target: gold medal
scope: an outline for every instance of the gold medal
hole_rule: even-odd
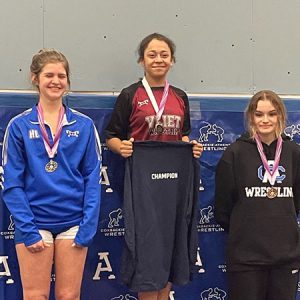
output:
[[[277,198],[278,192],[277,188],[273,187],[270,187],[267,192],[267,197],[270,199],[274,199],[276,196]]]
[[[50,160],[46,165],[45,168],[46,172],[52,173],[53,172],[57,169],[58,165],[58,163],[51,159]]]

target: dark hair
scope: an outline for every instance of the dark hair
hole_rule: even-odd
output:
[[[246,125],[248,128],[251,137],[255,137],[254,136],[256,132],[255,129],[253,125],[254,121],[254,114],[257,108],[257,106],[258,102],[262,100],[263,101],[267,100],[270,101],[276,110],[278,114],[278,125],[275,133],[277,138],[282,134],[286,125],[286,111],[285,106],[282,100],[275,92],[268,90],[264,90],[257,92],[250,100],[245,112],[245,117]]]
[[[138,49],[138,53],[139,59],[138,57],[138,62],[141,62],[144,58],[144,54],[145,50],[149,44],[153,39],[158,39],[156,40],[162,41],[166,43],[170,49],[171,53],[171,57],[174,62],[176,61],[175,58],[175,53],[176,47],[173,41],[164,35],[157,33],[152,33],[144,38],[140,43]]]
[[[70,76],[70,70],[68,61],[64,55],[60,52],[54,49],[48,49],[44,48],[44,49],[39,50],[39,52],[33,56],[32,61],[30,68],[31,73],[36,76],[36,80],[42,71],[46,64],[51,63],[62,63],[65,69],[67,77],[68,83],[70,86],[70,79],[69,74]]]

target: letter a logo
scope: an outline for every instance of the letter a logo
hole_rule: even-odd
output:
[[[103,272],[108,272],[112,273],[112,268],[110,262],[108,258],[109,252],[100,252],[99,254],[98,252],[100,262],[98,263],[96,271],[94,275],[93,280],[100,280],[100,273]],[[115,275],[114,274],[110,274],[108,277],[108,279],[115,279]],[[102,266],[104,260],[105,264],[105,266]]]

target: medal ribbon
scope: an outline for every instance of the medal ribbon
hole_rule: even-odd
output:
[[[60,108],[56,132],[52,147],[47,133],[47,131],[44,122],[44,117],[42,108],[40,104],[40,102],[37,106],[38,118],[39,125],[41,130],[43,140],[45,147],[46,150],[50,159],[52,159],[55,155],[57,151],[58,146],[62,130],[63,124],[64,115],[65,111],[64,106]]]
[[[159,121],[163,113],[167,99],[169,90],[169,84],[167,80],[165,83],[164,90],[161,102],[160,103],[159,107],[158,108],[157,102],[151,89],[145,77],[144,77],[142,81],[142,83],[146,91],[149,98],[156,113],[156,117],[157,121]]]
[[[274,185],[276,178],[276,174],[278,170],[280,159],[282,148],[282,139],[280,135],[278,138],[276,148],[274,163],[272,168],[272,172],[268,164],[268,162],[265,153],[264,154],[262,143],[258,135],[256,134],[254,137],[256,142],[258,151],[260,155],[262,162],[266,172],[270,175],[270,180],[271,185]]]

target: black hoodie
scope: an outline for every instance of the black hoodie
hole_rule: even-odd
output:
[[[266,177],[260,156],[255,141],[245,134],[227,148],[218,164],[216,174],[215,207],[215,217],[218,223],[229,233],[227,253],[227,266],[229,271],[238,271],[254,269],[260,266],[285,266],[295,268],[300,268],[300,233],[297,220],[300,204],[300,147],[283,135],[282,151],[279,166],[279,172],[274,185],[278,191],[278,196],[272,199],[267,197],[267,192],[271,186]],[[273,160],[275,155],[277,140],[269,145],[262,143],[267,160]]]

